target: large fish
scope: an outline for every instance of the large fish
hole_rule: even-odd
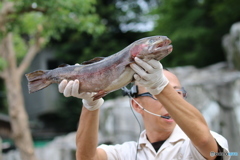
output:
[[[133,81],[133,76],[134,72],[129,65],[134,62],[134,57],[138,57],[144,60],[147,59],[153,59],[160,60],[172,52],[172,45],[170,45],[171,41],[168,37],[164,36],[153,36],[140,39],[134,42],[122,50],[110,56],[105,58],[99,57],[86,62],[84,62],[80,65],[67,65],[51,70],[40,70],[36,71],[26,74],[28,82],[29,93],[35,92],[44,88],[48,86],[53,83],[60,83],[63,79],[72,80],[78,79],[80,83],[79,93],[82,92],[98,92],[94,96],[94,100],[98,99],[113,91],[121,88]]]

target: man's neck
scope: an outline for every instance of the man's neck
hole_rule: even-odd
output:
[[[159,132],[153,131],[147,131],[146,129],[146,134],[148,139],[150,143],[152,143],[165,140],[169,138],[172,132],[173,131],[163,131]]]

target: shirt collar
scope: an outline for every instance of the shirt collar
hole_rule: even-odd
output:
[[[172,133],[168,139],[169,142],[171,143],[175,143],[181,140],[184,140],[189,139],[187,136],[178,125],[176,125]]]
[[[187,135],[184,133],[178,125],[176,125],[173,131],[170,136],[166,141],[167,141],[172,144],[174,144],[179,141],[188,139]],[[142,130],[141,136],[140,134],[138,149],[142,148],[141,147],[141,145],[145,145],[148,146],[152,144],[148,141],[146,133],[146,130],[144,130],[143,132]]]

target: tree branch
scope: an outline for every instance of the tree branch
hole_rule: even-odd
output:
[[[29,7],[23,9],[19,11],[16,11],[14,7],[14,3],[12,2],[4,2],[2,8],[2,10],[0,12],[0,29],[1,31],[5,31],[5,25],[8,20],[9,22],[8,15],[15,13],[16,14],[22,14],[28,12],[40,12],[45,13],[48,11],[45,9],[37,7],[39,8],[35,8]],[[13,21],[15,19],[9,19]]]
[[[5,39],[2,39],[1,43],[0,44],[0,57],[1,57],[5,60],[6,60],[5,56],[3,55],[5,55],[4,51],[5,51],[4,45],[5,43]],[[5,72],[3,68],[3,71],[0,72],[0,78],[4,79],[5,77]]]
[[[7,15],[8,15],[14,12],[14,3],[12,2],[4,2],[2,8],[2,10],[0,12],[0,29],[1,31],[5,31],[5,24],[7,20]]]
[[[5,56],[8,63],[9,68],[12,70],[16,68],[17,66],[16,55],[14,50],[13,41],[13,36],[11,32],[10,31],[7,35],[6,40],[6,48],[7,50],[5,54],[6,54]]]
[[[18,14],[22,14],[28,12],[34,12],[32,11],[36,12],[40,12],[45,13],[48,11],[45,9],[37,7],[39,8],[36,8],[29,7],[24,9],[19,11]]]
[[[35,37],[35,43],[31,46],[30,47],[27,53],[24,58],[20,64],[18,68],[18,72],[19,76],[22,76],[26,69],[28,68],[36,54],[40,51],[41,47],[42,43],[43,45],[44,40],[40,35],[41,29],[37,29],[40,31],[38,32],[37,33]]]
[[[2,78],[5,78],[7,75],[7,71],[10,74],[15,74],[14,71],[16,69],[17,65],[13,43],[12,34],[10,31],[2,40],[0,46],[0,53],[1,51],[0,55],[7,63],[7,65],[0,74],[1,79]]]

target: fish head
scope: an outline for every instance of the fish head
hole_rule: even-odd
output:
[[[134,43],[133,44],[131,49],[130,50],[130,51],[132,58],[137,57],[146,60],[154,59],[159,60],[163,59],[165,57],[172,52],[172,48],[171,41],[168,37],[164,36],[154,36],[150,37],[147,37],[139,40]]]

